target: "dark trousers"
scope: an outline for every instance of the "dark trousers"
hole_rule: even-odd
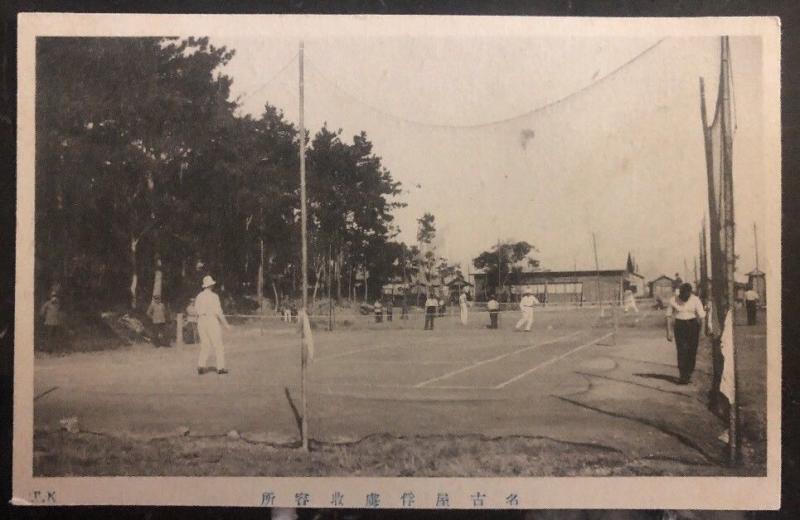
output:
[[[157,347],[164,346],[170,346],[170,343],[167,337],[166,331],[167,323],[153,323],[153,330],[154,336],[152,340],[153,344]]]
[[[678,368],[681,380],[686,381],[690,379],[695,367],[696,357],[699,339],[700,326],[697,320],[693,319],[687,320],[676,319],[674,325],[675,338],[677,353]]]
[[[490,323],[489,328],[492,329],[497,329],[498,327],[498,318],[499,312],[495,310],[491,310],[489,311]]]
[[[375,315],[375,322],[378,323],[382,322],[383,320],[383,316],[382,312],[376,312]]]
[[[434,319],[437,312],[437,307],[430,306],[432,307],[426,307],[425,322],[424,330],[434,330]]]
[[[756,325],[757,321],[757,300],[746,300],[747,319],[748,325],[751,326]]]
[[[393,318],[393,311],[391,307],[387,307],[386,314],[386,318],[388,322],[391,322]]]

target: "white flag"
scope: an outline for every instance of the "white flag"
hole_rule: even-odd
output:
[[[299,325],[301,330],[303,347],[306,349],[308,361],[312,361],[314,357],[314,345],[310,322],[307,313],[302,310],[299,313]]]
[[[721,351],[724,358],[724,366],[720,386],[720,392],[725,395],[731,405],[735,403],[735,379],[733,322],[733,310],[729,309],[726,314],[721,339]]]

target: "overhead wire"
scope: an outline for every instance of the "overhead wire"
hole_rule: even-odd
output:
[[[245,93],[240,95],[237,99],[242,101],[262,91],[277,79],[296,61],[299,55],[299,52],[293,55],[283,66],[268,79],[255,88]]]
[[[501,125],[528,118],[534,114],[547,110],[574,98],[606,81],[648,54],[663,42],[667,38],[662,38],[657,41],[595,81],[558,99],[528,110],[522,113],[506,118],[474,124],[454,124],[430,122],[409,118],[392,113],[363,100],[346,89],[306,57],[306,65],[334,88],[350,99],[366,107],[375,112],[384,116],[406,124],[431,128],[448,129],[477,129]]]

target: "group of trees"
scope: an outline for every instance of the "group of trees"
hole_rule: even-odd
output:
[[[212,274],[228,294],[268,295],[275,303],[297,295],[300,287],[299,130],[278,109],[267,103],[259,117],[237,115],[237,103],[229,97],[232,79],[220,72],[235,51],[212,45],[208,39],[120,38],[41,38],[37,40],[35,277],[38,301],[55,286],[72,295],[71,302],[92,308],[124,305],[136,308],[162,289],[166,300],[181,302],[197,291],[203,274]],[[460,275],[460,265],[449,263],[436,248],[436,218],[428,212],[418,219],[417,244],[409,245],[393,240],[399,231],[393,224],[393,210],[402,206],[400,185],[383,165],[364,131],[347,141],[340,131],[325,127],[305,136],[309,219],[309,279],[314,297],[322,287],[337,298],[355,298],[357,285],[366,297],[377,296],[383,283],[394,279],[423,289]],[[504,283],[533,248],[522,241],[480,254],[473,264]]]
[[[36,286],[39,297],[56,285],[73,294],[73,301],[93,306],[125,304],[135,307],[151,297],[150,281],[162,280],[166,299],[182,299],[198,289],[201,276],[210,272],[229,293],[270,294],[275,301],[297,293],[300,278],[299,207],[299,130],[269,103],[258,118],[236,114],[237,103],[229,98],[232,79],[219,71],[233,57],[233,51],[211,45],[207,39],[113,38],[40,38],[37,43],[36,142]],[[397,230],[391,225],[400,190],[363,131],[348,143],[339,132],[325,127],[307,136],[310,283],[315,290],[328,283],[337,297],[352,293],[357,273],[366,270],[376,282],[392,275],[406,247],[391,241]]]

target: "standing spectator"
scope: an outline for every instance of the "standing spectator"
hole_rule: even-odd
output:
[[[540,303],[530,290],[526,290],[523,294],[523,296],[519,304],[521,313],[521,317],[515,326],[515,330],[519,330],[524,324],[526,332],[530,332],[533,320],[533,306]]]
[[[375,319],[375,323],[381,323],[383,320],[383,308],[382,304],[380,300],[376,300],[373,307],[374,315]]]
[[[495,298],[494,294],[491,294],[487,303],[487,308],[489,313],[490,321],[488,328],[493,329],[498,329],[499,302]]]
[[[191,297],[189,303],[185,309],[186,313],[186,325],[188,333],[188,343],[195,344],[199,342],[199,338],[197,326],[198,317],[195,305],[195,298]]]
[[[392,322],[393,318],[393,299],[389,299],[385,305],[384,305],[386,312],[386,317],[388,322]]]
[[[468,294],[468,289],[464,288],[462,293],[459,297],[460,317],[461,323],[466,326],[468,322],[469,308],[470,304]]]
[[[676,345],[679,376],[678,384],[684,385],[689,383],[695,366],[696,356],[702,320],[706,317],[706,313],[701,302],[698,297],[692,294],[691,284],[685,283],[680,286],[678,295],[672,298],[667,310],[667,341],[672,341],[674,335]]]
[[[749,284],[746,292],[745,293],[745,299],[747,315],[747,321],[749,326],[757,325],[757,308],[759,300],[758,293],[754,289],[752,284]]]
[[[434,330],[434,319],[437,313],[438,309],[439,302],[432,292],[429,292],[427,298],[425,302],[425,323],[424,330]]]
[[[198,329],[201,341],[201,348],[198,361],[198,374],[202,375],[208,371],[207,362],[210,350],[213,346],[215,351],[216,363],[216,372],[221,375],[229,373],[225,366],[225,355],[220,324],[224,325],[227,329],[231,329],[223,313],[219,297],[212,289],[216,282],[209,274],[203,278],[202,286],[203,290],[196,298],[196,308],[198,315]]]
[[[59,299],[56,291],[53,291],[48,299],[41,308],[40,313],[44,320],[45,340],[45,350],[49,351],[53,351],[57,343],[63,338],[62,327],[62,316]]]
[[[160,295],[154,295],[146,312],[152,323],[154,335],[153,341],[154,347],[169,346],[169,342],[166,338],[165,332],[167,320],[167,313],[166,308],[161,299]]]
[[[438,298],[438,311],[439,317],[444,317],[446,313],[446,301],[443,293],[440,293],[439,297]]]
[[[676,271],[675,276],[673,282],[673,291],[676,296],[678,295],[679,291],[679,289],[683,283],[683,282],[679,274]]]

